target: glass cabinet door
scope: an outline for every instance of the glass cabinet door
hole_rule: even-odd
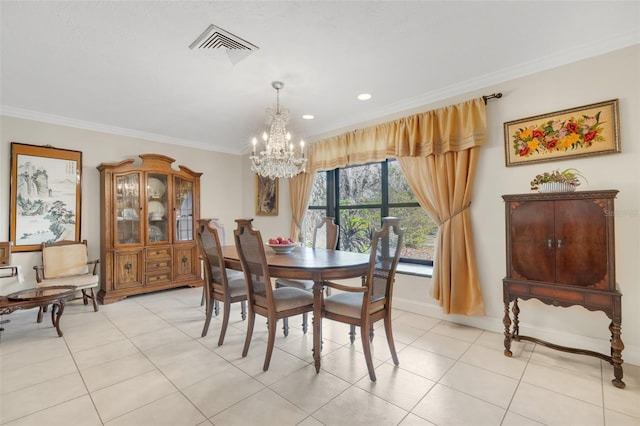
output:
[[[194,240],[194,227],[193,202],[194,182],[180,177],[175,177],[174,187],[175,189],[175,199],[174,203],[175,209],[175,241],[190,241]]]
[[[148,222],[147,229],[147,239],[149,243],[160,242],[168,243],[169,239],[168,201],[167,186],[168,175],[160,174],[148,173],[146,190],[147,196],[147,218]]]
[[[141,242],[140,211],[140,173],[130,173],[132,174],[115,175],[116,201],[115,212],[117,225],[115,239],[117,244],[133,244]]]

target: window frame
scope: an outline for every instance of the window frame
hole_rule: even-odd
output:
[[[393,208],[421,208],[418,202],[389,203],[389,161],[397,161],[394,159],[388,159],[381,162],[370,163],[359,165],[352,165],[327,171],[316,173],[325,173],[326,181],[326,192],[327,196],[326,205],[309,205],[306,211],[313,210],[325,211],[326,216],[333,217],[337,225],[340,226],[340,210],[379,209],[381,213],[381,217],[389,216],[389,210]],[[381,202],[378,204],[362,204],[340,205],[340,190],[339,186],[340,178],[340,170],[350,168],[370,165],[371,164],[381,164]],[[433,259],[422,259],[406,258],[400,257],[400,263],[433,266]],[[340,240],[341,236],[339,234],[338,247],[340,247]]]

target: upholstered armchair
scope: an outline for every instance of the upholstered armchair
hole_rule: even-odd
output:
[[[63,241],[47,244],[43,242],[41,246],[42,254],[42,265],[32,267],[36,272],[37,287],[64,285],[74,285],[81,292],[84,304],[88,305],[88,299],[92,300],[94,311],[99,311],[94,290],[99,286],[99,277],[97,273],[98,260],[88,261],[87,240],[81,242]],[[43,308],[39,314],[39,320],[41,319]]]

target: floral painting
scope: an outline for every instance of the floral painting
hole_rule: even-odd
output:
[[[527,118],[504,123],[506,165],[511,166],[537,162],[550,161],[567,157],[584,156],[620,152],[618,113],[618,99],[584,106]]]

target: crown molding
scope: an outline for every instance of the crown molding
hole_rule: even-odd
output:
[[[495,72],[457,83],[440,89],[387,105],[366,117],[358,117],[358,124],[354,124],[354,120],[338,123],[331,129],[324,129],[316,135],[311,135],[306,138],[310,143],[340,134],[351,129],[362,127],[362,123],[381,123],[395,114],[412,110],[450,98],[468,93],[555,68],[595,57],[640,44],[640,34],[636,31],[631,31],[626,33],[595,42],[586,43],[577,48],[567,49],[559,53],[524,63]]]
[[[4,105],[0,105],[0,115],[42,122],[58,125],[110,134],[146,140],[154,142],[162,143],[216,152],[237,155],[242,155],[242,152],[227,149],[204,142],[176,138],[158,134],[144,132],[93,122],[76,119],[62,116],[8,106]]]

